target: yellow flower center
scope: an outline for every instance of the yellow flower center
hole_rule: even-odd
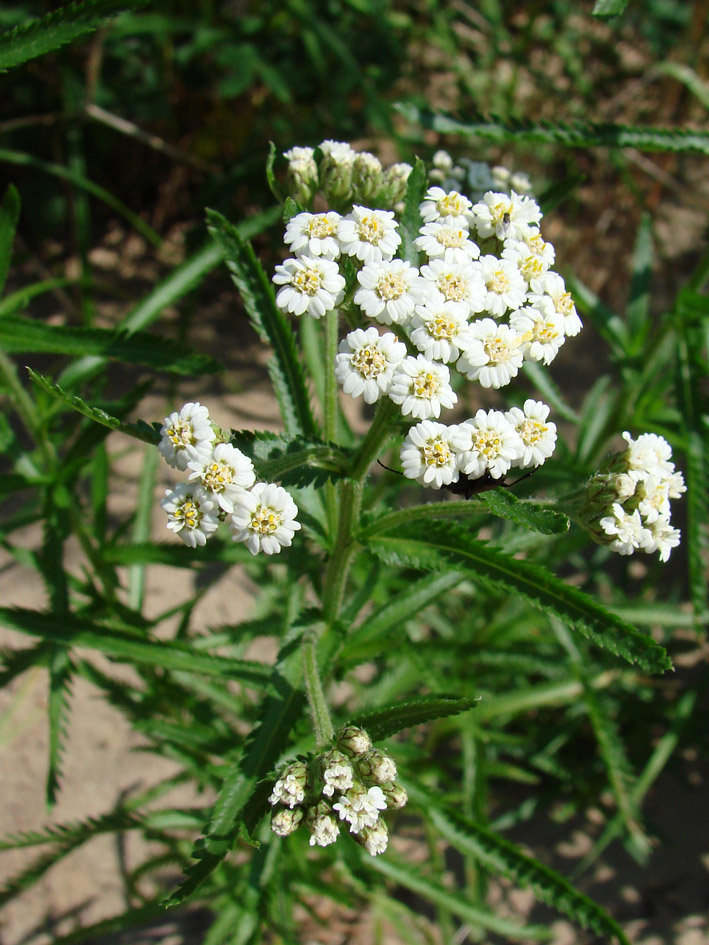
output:
[[[323,280],[322,273],[317,268],[298,269],[293,278],[293,285],[301,292],[310,296],[314,296],[321,287]]]
[[[497,336],[484,341],[483,346],[485,352],[488,357],[490,363],[497,364],[502,363],[508,360],[510,356],[510,345],[503,339]]]
[[[355,369],[366,379],[376,378],[386,369],[387,363],[386,357],[383,353],[377,346],[373,345],[365,345],[358,349],[352,357],[351,362]]]
[[[439,244],[447,248],[458,248],[462,246],[467,238],[467,232],[462,229],[454,229],[449,227],[445,227],[438,231],[436,235],[436,239]]]
[[[490,207],[491,220],[493,225],[497,226],[510,221],[505,217],[509,218],[511,208],[511,204],[507,201],[501,201]]]
[[[517,428],[519,434],[525,444],[532,445],[536,444],[546,434],[548,427],[544,424],[536,420],[528,418],[521,422]]]
[[[559,312],[566,316],[571,314],[574,308],[574,304],[570,293],[567,291],[559,296],[556,301],[556,307]]]
[[[544,344],[551,343],[558,339],[560,335],[559,331],[554,327],[553,323],[540,319],[535,322],[533,327],[534,339]]]
[[[405,279],[402,275],[395,272],[386,272],[378,281],[376,287],[376,291],[380,298],[386,301],[399,299],[405,293],[407,288],[407,284]]]
[[[529,281],[534,278],[541,276],[544,270],[544,263],[538,256],[530,254],[521,261],[519,265],[519,269],[522,275]]]
[[[198,527],[201,519],[199,508],[199,503],[187,497],[182,504],[175,509],[174,516],[177,521],[182,521],[184,526],[188,528],[193,529]]]
[[[447,273],[439,277],[438,282],[438,286],[445,299],[449,301],[462,301],[468,295],[468,283],[460,276],[453,273]]]
[[[458,323],[451,317],[441,312],[428,322],[427,327],[428,333],[437,340],[441,340],[452,341],[456,336],[458,332]]]
[[[489,291],[498,294],[502,294],[508,291],[510,287],[509,279],[506,273],[502,270],[497,270],[489,276],[486,281],[486,285]]]
[[[546,244],[545,240],[538,234],[533,236],[526,238],[526,242],[531,252],[537,255],[542,255],[544,251]]]
[[[255,512],[251,514],[250,528],[254,531],[260,534],[272,534],[282,525],[283,519],[281,515],[275,510],[267,506],[259,506]]]
[[[421,449],[422,458],[425,465],[441,467],[447,465],[451,458],[451,451],[447,443],[443,441],[440,437],[428,441]]]
[[[189,421],[180,418],[167,429],[166,433],[171,442],[176,449],[185,447],[195,442],[192,426]]]
[[[373,216],[369,216],[365,215],[359,222],[357,226],[357,230],[360,240],[377,245],[384,235],[384,230],[380,222]]]
[[[205,487],[211,491],[218,493],[223,491],[226,486],[234,482],[234,478],[233,469],[227,464],[214,461],[206,466],[202,474],[202,480]]]
[[[464,213],[465,209],[465,200],[461,195],[455,192],[451,192],[438,201],[438,209],[441,216],[458,216]]]
[[[412,388],[416,397],[427,399],[431,399],[436,393],[440,386],[440,381],[437,375],[433,373],[424,371],[412,379]]]
[[[337,221],[328,220],[327,214],[317,214],[308,222],[308,232],[311,237],[322,239],[329,237],[335,236],[337,229]]]
[[[501,442],[499,434],[495,431],[489,430],[480,430],[473,434],[473,447],[480,453],[488,459],[492,459],[499,455],[501,448]]]

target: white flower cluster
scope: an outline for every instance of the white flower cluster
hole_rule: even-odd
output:
[[[188,480],[167,491],[161,504],[168,516],[168,528],[176,533],[190,547],[202,546],[216,531],[221,521],[228,521],[233,540],[245,543],[253,555],[262,552],[271,555],[291,545],[294,534],[301,526],[296,520],[298,509],[290,494],[282,487],[271,483],[257,482],[252,462],[247,456],[226,441],[227,435],[211,422],[207,408],[199,403],[188,403],[165,419],[158,448],[170,467],[189,472]]]
[[[296,761],[281,771],[268,800],[274,808],[271,819],[272,831],[281,836],[287,836],[305,822],[310,834],[309,845],[327,846],[335,842],[340,834],[340,822],[348,823],[350,832],[372,856],[385,852],[388,841],[388,830],[379,813],[387,809],[400,809],[407,801],[406,790],[396,782],[397,770],[393,759],[384,752],[373,748],[371,739],[365,731],[354,726],[347,726],[339,735],[336,748],[319,753],[308,762]]]
[[[591,478],[586,487],[580,519],[597,542],[607,545],[614,551],[623,555],[631,555],[638,549],[648,553],[658,552],[661,561],[667,561],[673,548],[680,543],[680,531],[670,524],[671,515],[670,500],[679,498],[686,490],[682,473],[676,470],[671,460],[672,454],[671,447],[663,437],[650,433],[641,434],[636,440],[626,431],[623,436],[627,443],[627,449],[610,457],[602,470]]]
[[[384,168],[376,156],[368,152],[356,152],[348,143],[325,140],[316,149],[308,147],[294,147],[283,154],[288,162],[287,185],[290,196],[303,206],[309,206],[319,190],[331,205],[366,202],[377,207],[394,207],[404,198],[408,177],[412,169],[407,163],[397,163]],[[321,157],[317,161],[318,150]]]
[[[433,155],[432,162],[433,168],[429,173],[429,179],[447,190],[456,189],[477,200],[488,191],[505,192],[509,193],[513,190],[519,194],[532,194],[532,185],[527,173],[511,170],[502,166],[491,166],[485,162],[478,162],[462,157],[455,164],[451,155],[445,150],[439,150]]]

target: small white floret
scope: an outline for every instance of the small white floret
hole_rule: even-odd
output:
[[[661,436],[650,433],[645,433],[638,436],[637,440],[633,439],[630,433],[626,431],[622,434],[628,445],[624,455],[628,468],[628,474],[638,481],[650,476],[666,478],[672,475],[675,471],[674,465],[671,461],[672,451],[668,442]]]
[[[566,339],[563,317],[553,309],[526,306],[512,313],[510,317],[510,326],[524,341],[522,348],[524,357],[530,360],[541,361],[548,366],[554,359]]]
[[[435,221],[423,225],[415,242],[416,247],[427,255],[429,259],[441,258],[448,262],[458,264],[465,264],[478,258],[481,250],[471,238],[467,227],[455,226],[448,223]]]
[[[411,415],[414,419],[423,420],[433,417],[438,418],[442,408],[450,409],[458,400],[450,384],[450,371],[445,365],[431,361],[420,354],[418,357],[408,357],[401,362],[395,370],[389,394],[392,401],[401,406],[403,416]]]
[[[488,318],[473,323],[470,327],[471,342],[462,353],[456,365],[458,370],[471,380],[477,380],[483,387],[496,389],[506,385],[516,376],[523,362],[522,337],[506,324],[500,324]]]
[[[443,188],[435,186],[428,189],[424,199],[419,208],[424,223],[439,221],[445,222],[450,225],[469,229],[470,223],[469,215],[472,205],[469,199],[455,190],[446,192]]]
[[[528,301],[533,305],[547,312],[552,310],[557,312],[564,318],[564,330],[567,337],[572,337],[578,334],[583,327],[570,293],[566,289],[563,278],[556,272],[546,272],[541,277],[531,280]]]
[[[474,417],[458,425],[459,467],[463,474],[472,478],[480,478],[488,472],[493,479],[500,479],[506,474],[512,465],[517,465],[524,453],[524,445],[513,425],[501,411],[479,409]]]
[[[400,456],[404,475],[425,485],[440,489],[459,479],[457,426],[449,426],[428,420],[424,420],[410,428],[407,436],[402,445]]]
[[[184,543],[191,547],[203,546],[219,527],[219,508],[215,499],[203,488],[195,483],[181,483],[173,490],[167,490],[165,498],[160,502],[168,517],[168,528],[176,533]]]
[[[482,312],[485,306],[486,290],[478,262],[471,262],[463,264],[449,262],[443,259],[434,259],[429,264],[421,266],[421,274],[428,282],[433,290],[445,301],[461,303],[466,305],[470,314]]]
[[[296,520],[298,509],[290,494],[283,488],[278,485],[260,482],[255,484],[249,492],[245,492],[234,501],[234,510],[230,517],[233,541],[245,542],[249,550],[254,555],[262,551],[269,555],[279,553],[282,547],[290,547],[295,532],[302,527]]]
[[[482,310],[499,319],[509,310],[515,310],[524,304],[527,294],[527,285],[515,262],[507,259],[500,259],[493,255],[484,255],[479,261],[480,272],[485,288],[485,294]]]
[[[406,355],[406,346],[391,332],[380,335],[376,327],[372,326],[365,330],[357,329],[349,333],[341,343],[335,361],[335,374],[345,393],[355,398],[363,395],[366,403],[372,404],[389,392],[394,370]]]
[[[288,221],[285,233],[284,241],[296,256],[322,257],[334,261],[340,254],[340,245],[337,238],[340,215],[333,211],[314,214],[305,212],[297,214]]]
[[[468,307],[462,303],[439,301],[416,307],[411,323],[411,340],[427,359],[448,363],[456,360],[462,351],[468,347],[471,341],[470,327],[467,319]]]
[[[523,239],[540,222],[542,215],[539,207],[533,199],[527,196],[521,196],[513,191],[511,194],[491,192],[486,193],[481,201],[475,204],[472,210],[473,223],[479,236],[483,238],[494,236],[501,240],[510,239]]]
[[[252,461],[239,450],[228,443],[219,443],[205,462],[190,462],[187,467],[192,471],[189,479],[197,481],[209,492],[213,494],[220,507],[228,513],[232,513],[235,499],[255,483],[255,475]]]
[[[648,535],[637,508],[630,514],[618,503],[613,503],[611,515],[601,518],[599,524],[607,536],[614,539],[610,544],[610,549],[622,555],[631,555],[636,550],[648,544]]]
[[[524,404],[524,408],[512,407],[505,415],[520,437],[523,445],[523,451],[519,460],[515,465],[521,468],[535,467],[541,465],[551,456],[554,451],[557,437],[555,424],[548,420],[550,410],[549,406],[540,401],[527,399]]]
[[[379,262],[384,259],[391,260],[402,240],[397,230],[398,226],[392,211],[374,210],[355,205],[351,213],[341,219],[338,230],[338,237],[343,253],[352,256],[365,263]]]
[[[356,276],[360,285],[354,295],[354,301],[368,317],[373,318],[383,324],[407,324],[410,320],[416,305],[422,304],[432,296],[431,285],[420,277],[418,269],[411,266],[409,262],[398,259],[392,260],[366,264]]]
[[[161,438],[158,449],[170,466],[181,471],[186,470],[190,461],[206,460],[211,452],[216,436],[209,418],[208,409],[198,402],[188,402],[177,412],[173,412],[166,418],[160,432]]]
[[[302,315],[306,313],[315,318],[320,318],[335,307],[344,297],[345,279],[341,276],[336,262],[320,257],[303,256],[299,258],[288,259],[281,265],[276,266],[273,282],[281,287],[277,292],[276,303],[282,310],[297,315]]]

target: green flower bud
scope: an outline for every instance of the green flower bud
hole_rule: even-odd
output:
[[[281,773],[274,785],[273,791],[268,800],[273,805],[281,803],[290,808],[302,803],[305,797],[308,777],[307,766],[302,762],[298,761],[287,766]]]
[[[349,789],[353,783],[353,769],[347,756],[337,749],[333,749],[320,756],[320,766],[324,784],[322,793],[327,796],[332,796],[335,791],[341,792]]]
[[[330,141],[325,141],[320,145],[323,155],[319,170],[321,188],[331,205],[344,202],[351,194],[353,168],[356,152],[346,143]]]
[[[271,828],[273,832],[282,837],[286,837],[295,831],[300,825],[304,816],[304,811],[300,806],[293,809],[286,807],[282,807],[273,812],[271,818]]]
[[[368,205],[382,188],[383,180],[382,163],[373,155],[368,152],[361,152],[356,155],[353,163],[352,176],[352,188],[355,202]]]
[[[397,771],[395,763],[389,755],[379,749],[373,749],[357,757],[357,766],[361,776],[366,781],[370,781],[381,785],[394,781],[397,775]]]
[[[380,819],[372,826],[364,827],[359,833],[355,834],[355,838],[366,850],[371,856],[375,856],[386,851],[388,843],[388,830],[385,822]]]
[[[406,790],[397,782],[393,781],[381,785],[381,789],[385,797],[388,809],[400,809],[404,807],[409,799]]]
[[[318,845],[324,847],[335,842],[339,834],[339,825],[336,817],[326,803],[322,801],[308,809],[306,816],[306,824],[311,835],[309,840],[310,846]]]
[[[372,741],[369,735],[362,729],[352,725],[348,725],[343,728],[339,734],[337,740],[337,744],[340,749],[351,756],[360,755],[368,751],[372,748]]]
[[[384,172],[383,178],[381,202],[387,207],[394,207],[395,204],[404,199],[407,189],[408,179],[412,169],[411,165],[404,163],[398,163],[388,167]]]

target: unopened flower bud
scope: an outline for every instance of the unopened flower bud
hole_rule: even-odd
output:
[[[307,781],[307,766],[302,762],[294,762],[285,768],[275,783],[273,791],[268,800],[273,805],[281,803],[287,807],[292,808],[304,801]]]
[[[362,845],[371,856],[375,856],[386,851],[388,843],[388,830],[384,821],[380,819],[372,826],[364,827],[359,833],[355,835],[355,839]]]
[[[295,201],[304,206],[309,204],[318,187],[318,171],[314,156],[314,149],[305,147],[295,147],[284,153],[289,162],[286,181],[289,194]]]
[[[309,842],[310,846],[318,845],[324,847],[335,842],[339,834],[339,825],[336,817],[325,802],[320,802],[307,810],[306,823],[311,835]]]
[[[320,759],[323,780],[324,784],[322,793],[327,796],[332,796],[335,791],[341,792],[349,789],[353,783],[353,769],[346,755],[336,749],[323,754]]]
[[[295,807],[293,810],[288,807],[282,807],[272,813],[271,820],[271,828],[273,832],[282,837],[286,837],[295,831],[299,826],[303,819],[304,813],[302,807]]]
[[[374,782],[381,785],[395,780],[397,773],[396,765],[392,758],[384,752],[379,749],[373,749],[358,757],[357,762],[358,769],[363,779]]]
[[[518,194],[529,194],[532,190],[532,184],[528,174],[518,171],[513,173],[510,179],[511,188]]]
[[[395,209],[397,203],[403,200],[406,194],[408,179],[413,167],[406,163],[401,162],[392,165],[387,168],[383,174],[382,201],[387,207],[391,207]]]
[[[348,725],[343,728],[340,733],[337,740],[337,744],[340,749],[350,755],[359,755],[369,751],[372,747],[372,741],[369,735],[362,729],[352,725]]]
[[[448,151],[441,149],[434,153],[432,160],[432,166],[445,172],[449,172],[453,166],[453,159]]]
[[[352,178],[352,188],[355,202],[369,205],[373,197],[377,195],[382,188],[383,180],[382,166],[378,158],[368,152],[361,152],[356,155],[353,163]]]
[[[400,809],[404,807],[409,799],[406,791],[402,785],[397,782],[394,781],[380,785],[387,804],[387,808],[392,809]]]
[[[320,144],[323,155],[320,166],[320,185],[330,204],[344,201],[351,193],[353,167],[356,153],[347,143],[326,140]]]

